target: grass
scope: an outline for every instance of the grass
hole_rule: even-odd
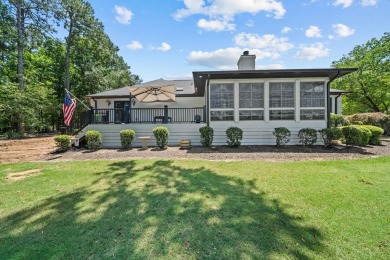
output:
[[[389,259],[390,213],[390,157],[342,161],[281,163],[241,162],[220,162],[177,160],[94,161],[82,162],[0,164],[0,259],[35,259],[112,258],[151,259],[160,258],[195,259],[199,258],[222,259],[252,258],[261,259],[337,259]],[[6,178],[9,174],[33,169],[41,170],[24,180],[12,181]]]

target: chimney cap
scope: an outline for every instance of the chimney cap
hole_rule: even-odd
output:
[[[249,51],[247,50],[243,52],[243,55],[249,55]]]

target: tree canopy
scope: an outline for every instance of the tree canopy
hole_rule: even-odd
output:
[[[343,109],[344,113],[349,114],[365,112],[379,112],[390,113],[390,33],[386,32],[379,40],[374,38],[364,44],[356,46],[353,50],[339,60],[332,63],[332,66],[336,68],[357,68],[357,71],[341,78],[335,81],[332,86],[337,89],[352,91],[346,98],[343,103]]]
[[[71,92],[81,99],[86,95],[135,84],[141,82],[140,77],[131,73],[130,67],[118,53],[119,48],[115,46],[105,32],[102,23],[98,21],[90,4],[83,0],[6,0],[0,2],[0,132],[15,130],[23,133],[24,127],[28,132],[47,130],[56,130],[63,123],[62,116],[62,107],[65,87],[70,88]],[[54,32],[59,25],[69,32],[64,38],[58,38]],[[83,109],[79,104],[78,109]]]

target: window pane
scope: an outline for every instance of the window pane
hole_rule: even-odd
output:
[[[230,83],[226,84],[210,84],[210,107],[213,108],[234,108],[234,84]]]
[[[264,120],[264,111],[260,110],[240,110],[239,115],[239,117],[240,121],[251,120]]]
[[[211,111],[210,113],[212,122],[213,121],[233,121],[234,119],[234,111]]]
[[[239,86],[239,107],[242,108],[263,108],[264,106],[263,102],[264,96],[264,84],[262,83],[240,83]]]
[[[325,110],[321,109],[302,109],[301,112],[301,117],[300,115],[301,120],[324,120],[325,118]]]
[[[303,107],[324,107],[325,105],[325,87],[324,82],[301,82],[301,86],[300,95],[301,99],[300,106]]]
[[[271,82],[270,85],[270,97],[269,103],[270,107],[295,107],[295,105],[294,82],[283,82],[279,83]]]
[[[295,119],[295,115],[294,110],[270,110],[270,120],[293,120]]]

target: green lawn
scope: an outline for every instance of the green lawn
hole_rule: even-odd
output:
[[[125,258],[138,259],[172,258],[191,259],[202,258],[235,259],[239,258],[272,259],[310,259],[314,258],[335,259],[390,259],[390,157],[360,160],[290,163],[228,162],[173,160],[93,161],[85,162],[0,164],[0,259],[75,259]],[[18,181],[12,181],[6,178],[8,174],[38,168],[40,173],[32,173],[31,177]]]

